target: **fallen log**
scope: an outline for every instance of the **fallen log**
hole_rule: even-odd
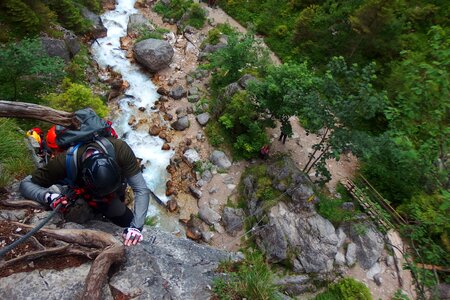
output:
[[[31,103],[0,100],[0,117],[4,117],[27,118],[40,120],[63,126],[68,127],[75,129],[79,129],[81,124],[79,120],[75,117],[74,113],[65,112],[65,111],[58,110],[45,106]]]

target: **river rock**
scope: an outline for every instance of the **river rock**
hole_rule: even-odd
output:
[[[183,116],[176,121],[171,124],[171,125],[174,129],[178,131],[182,131],[186,129],[190,126],[189,120],[187,116]]]
[[[195,149],[189,148],[183,153],[183,157],[191,164],[193,164],[196,162],[201,160],[201,158],[197,151]]]
[[[174,51],[171,45],[166,41],[155,39],[146,39],[135,44],[133,48],[134,57],[138,62],[147,68],[150,72],[154,73],[167,67],[170,63],[174,54]]]
[[[207,112],[200,114],[196,116],[196,119],[200,125],[205,126],[208,122],[210,118],[210,114]]]
[[[179,85],[175,87],[169,92],[169,96],[173,98],[175,100],[179,100],[186,96],[187,94],[187,93],[183,87]]]
[[[229,169],[227,168],[231,167],[231,163],[227,156],[226,156],[224,152],[218,150],[214,150],[211,155],[210,157],[210,161],[215,165],[220,168],[225,169]]]

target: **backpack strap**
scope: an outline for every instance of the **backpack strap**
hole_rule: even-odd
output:
[[[71,185],[75,185],[75,182],[77,178],[78,170],[78,166],[77,155],[78,149],[83,143],[78,144],[69,148],[66,153],[66,170],[68,183]],[[106,138],[98,135],[95,139],[96,144],[100,147],[103,151],[114,159],[115,159],[115,150],[113,144]]]
[[[101,147],[103,151],[114,159],[115,159],[115,149],[112,143],[106,138],[101,136],[97,136],[95,139],[95,142]]]
[[[69,182],[69,184],[74,185],[76,180],[78,168],[77,157],[78,148],[83,144],[81,143],[69,148],[66,153],[66,168],[67,178],[66,178]]]

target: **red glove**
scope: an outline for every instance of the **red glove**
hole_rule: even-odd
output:
[[[62,209],[61,207],[60,211],[65,211],[65,207],[66,209],[68,205],[69,204],[67,200],[66,196],[56,193],[46,193],[45,198],[47,202],[52,210],[55,210],[57,206],[61,203],[62,205]]]
[[[124,243],[125,246],[128,246],[135,245],[141,241],[143,240],[143,236],[140,230],[139,229],[130,227],[131,228],[126,228],[123,233]]]

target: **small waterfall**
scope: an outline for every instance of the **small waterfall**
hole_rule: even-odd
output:
[[[137,65],[131,64],[126,57],[126,52],[120,48],[120,38],[126,35],[129,16],[139,12],[134,8],[135,0],[118,0],[114,11],[109,11],[101,16],[104,25],[107,29],[107,36],[98,40],[92,46],[93,57],[101,68],[110,67],[116,72],[121,74],[123,79],[127,81],[130,86],[124,94],[128,95],[118,102],[120,111],[113,120],[113,125],[120,137],[128,143],[138,157],[143,159],[145,169],[143,174],[148,186],[162,201],[167,202],[168,198],[165,195],[165,184],[168,178],[166,168],[174,151],[165,151],[161,150],[164,141],[158,137],[150,136],[146,130],[134,130],[128,124],[128,120],[133,116],[149,119],[154,111],[151,109],[158,97],[155,86],[149,78],[148,74],[142,73]],[[157,216],[159,220],[159,226],[168,231],[178,231],[178,221],[168,216],[159,204],[151,200],[148,215]],[[145,108],[144,114],[138,110],[139,106]]]

